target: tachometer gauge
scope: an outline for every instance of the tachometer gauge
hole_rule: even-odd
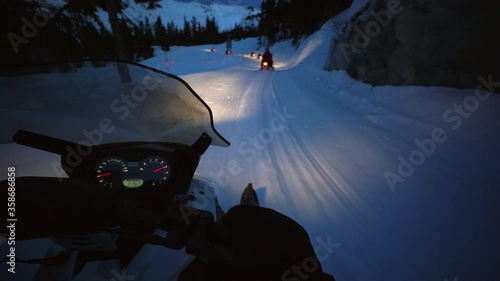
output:
[[[102,159],[96,164],[95,168],[97,181],[105,186],[113,188],[119,186],[124,173],[128,172],[127,164],[123,159],[116,157],[108,157],[103,159]]]
[[[145,158],[140,161],[140,169],[144,177],[145,181],[150,183],[153,186],[159,185],[165,183],[168,179],[170,175],[170,167],[167,161],[161,157],[155,156],[152,156]]]

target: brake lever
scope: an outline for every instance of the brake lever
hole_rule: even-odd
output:
[[[122,206],[116,211],[116,218],[121,222],[124,227],[119,232],[121,237],[178,250],[185,247],[187,254],[193,255],[208,260],[219,259],[222,257],[215,248],[215,244],[227,244],[229,240],[229,233],[227,229],[223,224],[215,222],[213,214],[210,212],[196,209],[188,206],[182,202],[178,202],[162,213],[148,210]],[[167,236],[163,237],[153,234],[147,234],[126,228],[127,225],[157,228],[167,231]]]
[[[208,260],[220,259],[221,255],[215,247],[216,243],[227,244],[229,240],[229,233],[227,229],[223,224],[215,222],[214,215],[210,212],[193,208],[186,205],[184,200],[174,200],[174,205],[170,210],[172,217],[178,222],[182,219],[181,228],[186,225],[188,228],[187,235],[187,239],[185,243],[186,253]],[[171,235],[175,235],[179,232],[175,232],[176,228],[174,227],[174,231],[170,230],[167,235],[167,239]]]
[[[233,255],[230,245],[230,233],[226,226],[221,223],[214,222],[212,213],[208,212],[201,212],[196,217],[191,234],[188,238],[186,245],[186,253],[196,256],[202,259],[206,262],[218,262],[226,260],[232,260]]]

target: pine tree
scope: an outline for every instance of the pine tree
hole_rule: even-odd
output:
[[[154,37],[151,25],[148,18],[146,18],[145,21],[145,33],[147,46],[151,47],[154,43]]]
[[[276,40],[277,34],[276,21],[275,23],[276,15],[276,4],[275,0],[264,0],[261,5],[261,18],[259,22],[259,30],[262,34],[266,36],[269,44],[273,44]]]
[[[277,40],[284,40],[289,38],[290,36],[290,26],[288,14],[290,12],[289,7],[290,1],[288,0],[278,0],[276,8],[276,20],[278,25],[278,29]]]
[[[219,41],[219,32],[217,24],[215,18],[209,18],[207,15],[205,21],[205,25],[207,40],[208,40],[207,43],[215,43]]]
[[[199,34],[197,33],[199,32],[197,28],[197,21],[194,15],[190,21],[190,22],[191,40],[191,44],[198,44]]]
[[[168,51],[169,47],[167,33],[165,26],[163,24],[160,16],[159,15],[154,25],[154,44],[159,45],[163,51]]]
[[[182,32],[183,36],[184,39],[182,44],[187,46],[191,45],[192,39],[192,33],[191,26],[189,20],[188,22],[185,16],[184,17],[184,23]]]
[[[171,21],[167,24],[166,31],[167,38],[171,38],[170,41],[172,45],[179,45],[181,44],[180,39],[179,31],[177,27],[175,25],[173,21]]]
[[[243,18],[242,23],[245,35],[243,36],[250,37],[255,37],[259,35],[258,29],[258,25],[255,23],[258,23],[259,15],[260,14],[254,14],[255,9],[252,7],[247,7],[248,14]]]

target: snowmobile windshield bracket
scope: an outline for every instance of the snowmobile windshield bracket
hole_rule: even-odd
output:
[[[212,139],[208,134],[204,133],[198,139],[191,147],[201,155],[205,154],[204,153],[208,148],[212,142]]]

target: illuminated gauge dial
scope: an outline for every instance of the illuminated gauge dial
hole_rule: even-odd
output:
[[[159,185],[165,183],[168,179],[170,175],[170,166],[166,160],[160,157],[156,156],[151,156],[141,160],[139,165],[145,181],[149,183],[153,186]]]
[[[105,186],[112,188],[115,187],[120,186],[123,175],[128,172],[127,164],[123,159],[116,157],[109,157],[102,159],[96,164],[95,168],[97,181]]]

